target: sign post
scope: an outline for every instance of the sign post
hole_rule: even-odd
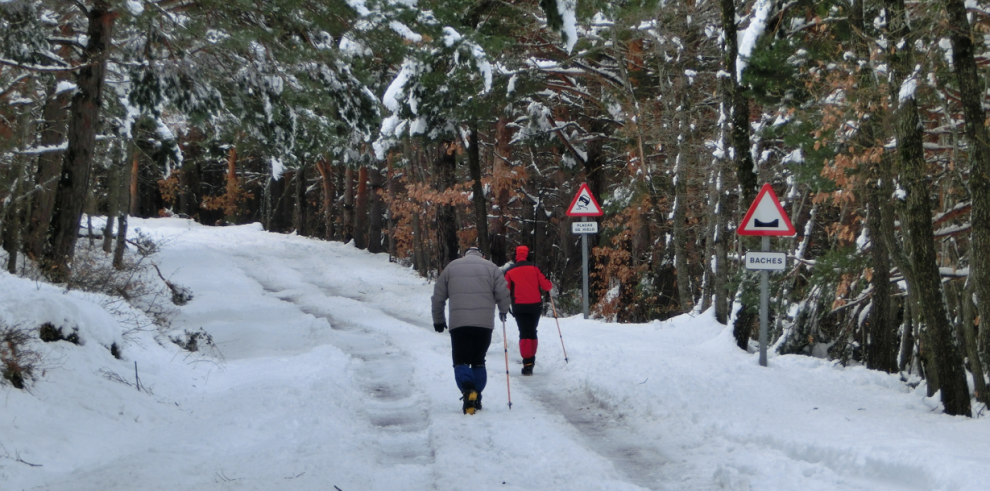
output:
[[[566,212],[566,216],[581,217],[581,222],[572,222],[572,232],[581,235],[582,249],[582,268],[583,284],[582,297],[584,318],[588,319],[589,303],[589,294],[588,239],[588,235],[598,232],[598,222],[588,222],[586,217],[594,217],[603,215],[603,211],[591,192],[587,184],[583,182]]]
[[[760,320],[759,343],[760,349],[759,362],[761,366],[766,367],[768,364],[767,355],[768,333],[769,287],[769,270],[761,270],[760,287]],[[762,250],[767,253],[770,249],[770,236],[762,236]]]
[[[583,318],[588,320],[589,312],[589,273],[588,250],[588,234],[581,234],[582,248],[582,294]],[[582,222],[586,222],[588,217],[581,217]]]
[[[746,253],[746,269],[761,270],[760,293],[760,328],[759,337],[760,353],[759,362],[761,366],[767,367],[768,320],[769,300],[769,270],[784,270],[786,266],[786,255],[782,253],[770,253],[770,236],[794,236],[796,232],[780,203],[770,184],[764,184],[745,216],[737,232],[738,235],[762,236],[762,253]]]

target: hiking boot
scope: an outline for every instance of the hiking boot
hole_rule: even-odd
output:
[[[476,411],[478,411],[482,410],[482,395],[483,394],[479,393],[477,395],[477,399],[474,406]]]
[[[464,392],[462,397],[463,403],[462,410],[464,414],[474,415],[479,406],[479,393],[473,390],[469,390]]]
[[[533,374],[533,370],[535,363],[535,357],[528,358],[523,358],[523,366],[521,374],[525,376],[530,376]]]

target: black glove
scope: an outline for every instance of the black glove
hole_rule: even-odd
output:
[[[501,322],[505,323],[507,320],[507,313],[504,313],[500,312],[499,314],[499,318]]]
[[[446,325],[445,323],[435,323],[434,326],[436,332],[441,333],[445,330],[447,326]]]

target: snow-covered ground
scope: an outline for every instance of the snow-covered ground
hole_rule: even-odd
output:
[[[44,355],[43,369],[31,391],[0,388],[0,489],[5,490],[535,490],[986,490],[990,484],[990,419],[944,416],[937,402],[890,375],[801,356],[771,356],[767,369],[758,365],[757,356],[736,349],[730,332],[706,314],[638,325],[609,324],[576,316],[558,320],[570,362],[566,362],[554,318],[542,319],[536,375],[519,377],[518,334],[511,317],[508,326],[510,388],[506,384],[502,328],[497,326],[488,358],[489,384],[484,393],[484,410],[473,416],[462,415],[451,368],[448,334],[434,333],[430,316],[431,284],[405,268],[351,246],[265,232],[257,225],[210,229],[182,219],[134,220],[131,225],[165,244],[155,260],[166,277],[195,294],[173,321],[174,329],[210,332],[223,358],[185,352],[147,331],[130,332],[102,307],[109,299],[0,274],[0,318],[6,325],[78,327],[84,344],[36,342],[33,347]],[[113,358],[106,346],[116,341],[124,346],[122,360]]]

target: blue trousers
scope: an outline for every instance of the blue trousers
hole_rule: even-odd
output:
[[[452,353],[455,381],[460,391],[474,390],[481,393],[487,384],[487,371],[485,365],[485,357],[490,345],[493,329],[480,327],[462,326],[450,330],[452,346]]]

